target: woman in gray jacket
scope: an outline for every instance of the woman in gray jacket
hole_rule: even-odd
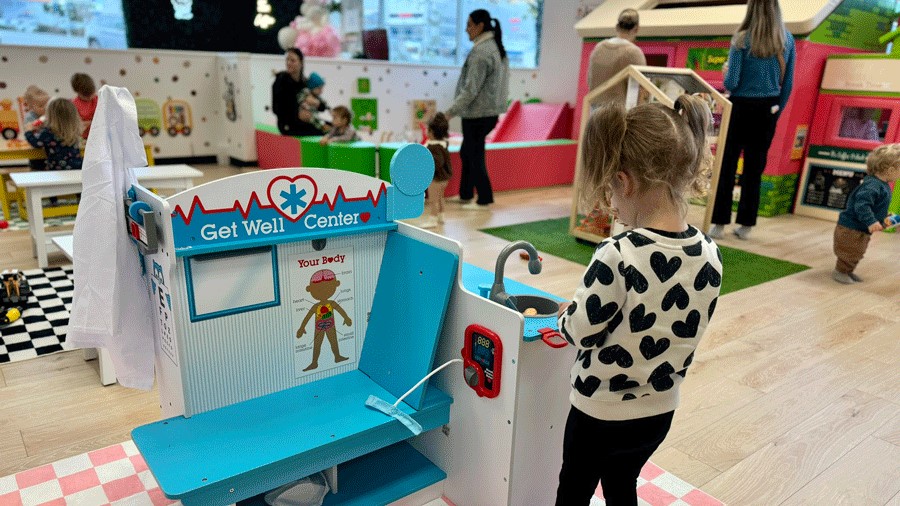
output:
[[[494,200],[485,160],[485,137],[496,126],[499,115],[505,112],[507,107],[509,64],[502,41],[502,31],[498,20],[491,17],[487,10],[477,9],[468,16],[466,31],[474,45],[462,68],[452,105],[445,113],[446,117],[460,116],[462,120],[463,140],[460,150],[462,165],[459,195],[464,209],[477,210],[486,210]],[[478,192],[477,202],[472,202],[474,191]]]

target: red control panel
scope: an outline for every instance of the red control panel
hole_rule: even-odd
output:
[[[474,324],[466,327],[464,346],[462,352],[464,377],[468,385],[480,396],[494,398],[499,395],[501,383],[502,343],[498,335],[489,329],[479,325]]]

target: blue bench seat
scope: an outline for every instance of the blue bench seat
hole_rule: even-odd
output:
[[[360,371],[356,370],[186,418],[176,417],[139,427],[132,432],[133,439],[166,496],[189,504],[227,504],[259,494],[287,483],[409,438],[411,432],[397,420],[364,405],[368,395],[375,395],[393,404],[397,399]],[[420,410],[415,410],[404,403],[399,408],[410,415],[427,431],[449,423],[452,398],[434,387],[428,387]]]

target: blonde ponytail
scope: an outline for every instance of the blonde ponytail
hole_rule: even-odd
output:
[[[711,120],[711,112],[706,102],[698,97],[683,95],[676,100],[674,109],[659,103],[641,104],[627,111],[619,104],[607,105],[594,112],[588,122],[582,140],[582,168],[579,180],[582,190],[582,205],[591,208],[597,206],[609,210],[611,192],[617,171],[626,171],[634,178],[640,192],[655,187],[666,187],[672,200],[686,214],[688,194],[703,196],[708,188],[712,156],[707,141]]]

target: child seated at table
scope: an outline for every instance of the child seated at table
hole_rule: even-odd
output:
[[[71,79],[71,85],[73,90],[77,95],[72,101],[76,108],[82,122],[83,128],[82,138],[87,139],[92,121],[98,104],[98,97],[96,93],[96,85],[93,79],[89,75],[82,73],[75,73]]]
[[[26,128],[30,128],[31,124],[39,120],[43,121],[42,118],[46,113],[46,108],[50,98],[49,94],[44,90],[34,85],[29,85],[23,96],[23,101],[26,111],[25,110],[24,120]]]
[[[359,136],[351,123],[352,119],[352,113],[346,106],[337,106],[332,109],[332,117],[333,125],[331,130],[320,140],[320,144],[323,145],[333,142],[338,142],[342,141],[346,142],[359,140]]]
[[[46,120],[42,125],[32,124],[32,129],[25,132],[25,138],[33,147],[45,149],[47,155],[46,170],[81,170],[83,161],[80,150],[80,143],[82,131],[82,124],[78,111],[73,103],[63,98],[53,98],[46,107]]]

